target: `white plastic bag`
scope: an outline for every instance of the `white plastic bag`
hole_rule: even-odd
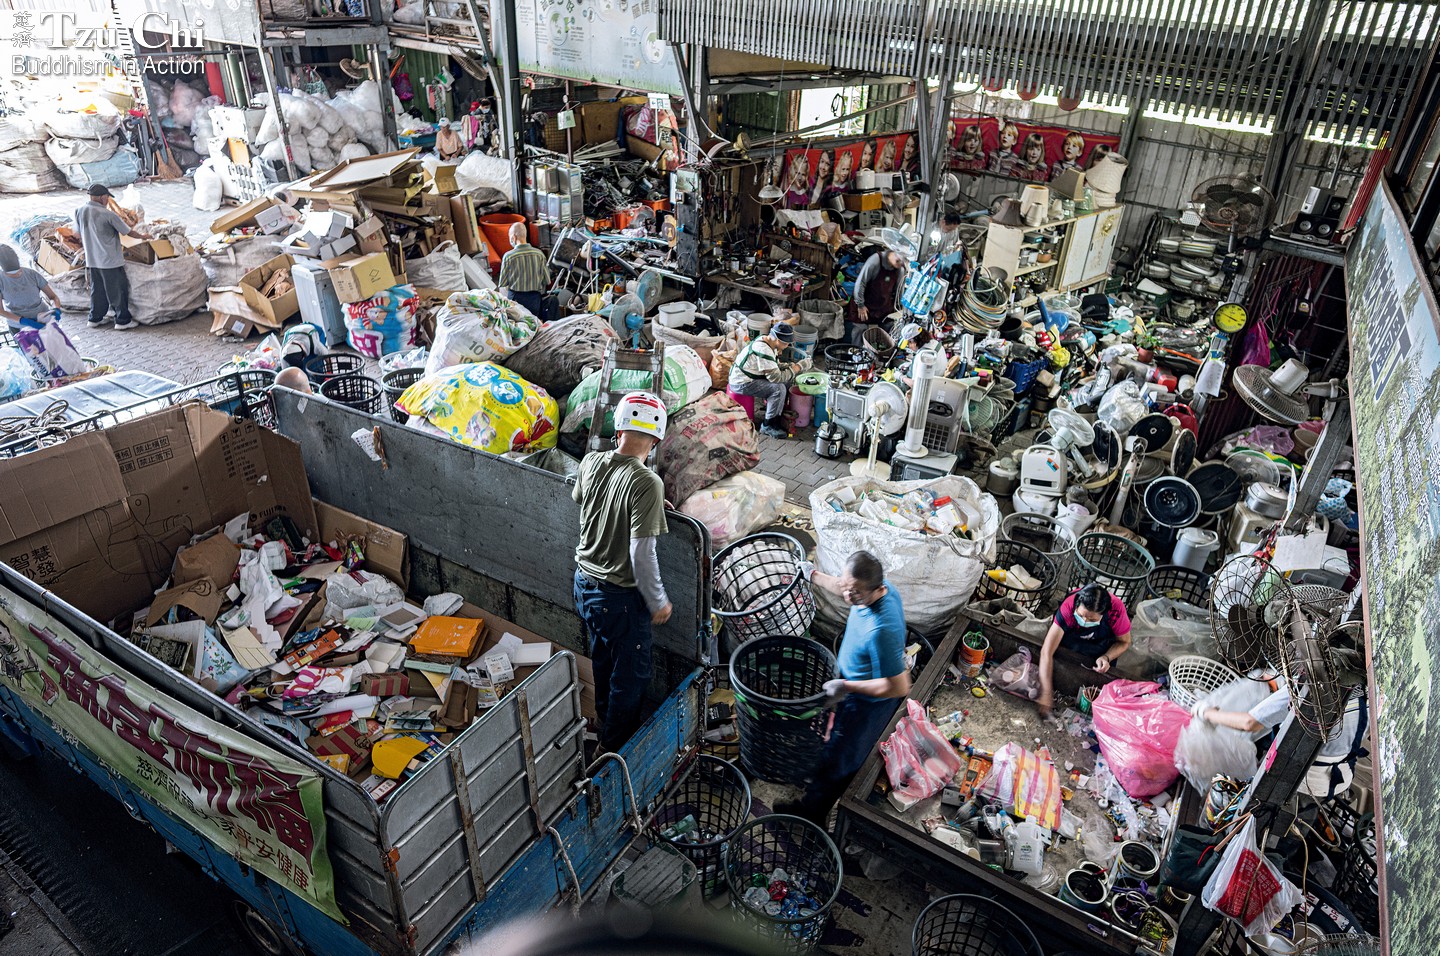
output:
[[[1041,690],[1037,665],[1032,660],[1029,648],[1021,646],[1017,652],[996,667],[991,676],[992,682],[997,689],[1031,700],[1037,699]]]
[[[1245,781],[1253,777],[1258,768],[1254,741],[1249,734],[1226,727],[1219,727],[1202,720],[1192,720],[1179,736],[1175,752],[1175,766],[1199,792],[1204,792],[1215,775],[1220,774]],[[1201,698],[1205,705],[1227,711],[1248,712],[1272,693],[1267,684],[1242,677],[1223,685]]]
[[[223,202],[224,190],[224,183],[218,172],[214,169],[214,160],[206,159],[194,172],[194,192],[191,203],[196,209],[204,211],[217,211]]]
[[[1303,894],[1286,879],[1277,867],[1264,856],[1256,842],[1256,825],[1252,817],[1245,820],[1240,829],[1228,840],[1219,864],[1204,888],[1202,901],[1206,908],[1240,922],[1247,938],[1270,930],[1303,899]]]
[[[539,321],[524,308],[495,292],[455,292],[437,313],[435,337],[426,369],[428,375],[455,365],[502,360],[526,343],[538,331]]]
[[[681,504],[680,511],[700,521],[709,530],[712,547],[717,549],[773,523],[783,510],[786,487],[783,481],[751,471],[743,471],[723,479],[693,494]]]
[[[841,478],[818,487],[809,497],[817,541],[817,568],[826,573],[840,575],[849,556],[857,550],[867,550],[881,561],[887,579],[902,595],[908,624],[923,632],[949,627],[959,610],[970,601],[984,569],[994,557],[1001,512],[992,497],[967,477],[948,476],[926,481],[888,482],[852,477]],[[855,495],[872,488],[899,496],[922,488],[959,503],[978,517],[971,523],[972,539],[933,535],[886,525],[856,512],[836,512],[826,500],[841,490]],[[850,607],[824,589],[816,589],[817,615],[831,627],[839,629],[847,617]]]
[[[449,292],[461,292],[469,290],[457,244],[446,240],[424,257],[406,260],[405,270],[410,283],[418,288],[434,289]]]
[[[33,369],[21,352],[12,348],[0,349],[0,399],[11,399],[31,390],[34,386]]]
[[[51,321],[37,330],[23,329],[16,334],[16,339],[38,378],[45,379],[55,379],[84,373],[86,364],[57,321]]]

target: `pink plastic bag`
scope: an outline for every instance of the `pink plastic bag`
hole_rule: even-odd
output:
[[[1192,717],[1185,709],[1158,695],[1160,688],[1157,683],[1116,680],[1106,685],[1092,704],[1093,726],[1102,754],[1118,782],[1130,797],[1141,798],[1152,796],[1166,789],[1178,776],[1174,758],[1178,737]]]
[[[946,785],[963,766],[963,762],[929,719],[923,706],[914,700],[907,700],[907,714],[898,722],[894,733],[879,745],[892,789],[891,800],[902,809],[907,809],[919,801],[935,794]]]

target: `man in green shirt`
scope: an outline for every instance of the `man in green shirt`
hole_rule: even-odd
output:
[[[620,400],[615,413],[617,449],[585,456],[571,495],[581,508],[581,536],[575,555],[574,595],[577,611],[585,627],[594,668],[601,751],[618,751],[643,721],[643,699],[651,674],[652,625],[663,625],[673,613],[659,573],[655,540],[668,531],[665,513],[663,482],[644,464],[655,445],[664,437],[668,413],[659,398],[650,392],[632,392]]]

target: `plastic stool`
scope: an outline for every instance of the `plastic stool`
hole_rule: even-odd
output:
[[[751,396],[740,394],[727,387],[727,395],[745,409],[749,418],[753,421],[755,418],[755,398]]]

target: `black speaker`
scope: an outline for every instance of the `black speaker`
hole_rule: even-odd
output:
[[[1340,219],[1348,197],[1334,195],[1317,187],[1310,190],[1290,230],[1293,238],[1332,242],[1339,229]]]

